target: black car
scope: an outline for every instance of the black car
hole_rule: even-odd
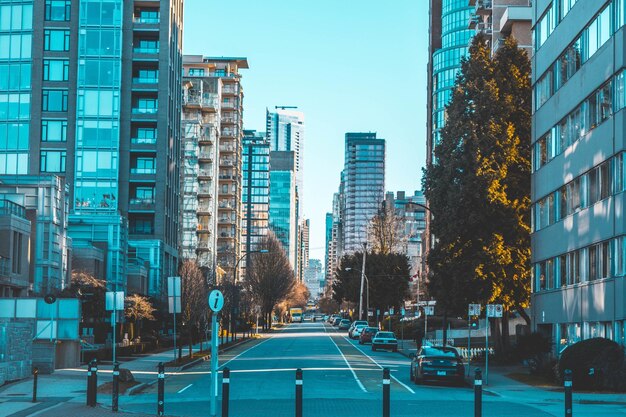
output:
[[[448,380],[460,384],[464,384],[464,373],[465,369],[462,359],[455,348],[451,347],[433,346],[425,346],[420,349],[417,354],[411,354],[410,380],[418,384],[422,383],[425,380]]]

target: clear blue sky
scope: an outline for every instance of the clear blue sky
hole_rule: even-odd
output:
[[[265,109],[277,105],[295,105],[306,114],[306,134],[304,152],[304,216],[311,220],[310,257],[324,260],[325,228],[325,213],[331,210],[332,196],[337,190],[344,161],[344,134],[348,132],[373,131],[387,140],[386,169],[386,189],[390,191],[404,190],[409,193],[420,188],[422,168],[425,162],[426,112],[426,73],[428,42],[428,0],[240,0],[236,1],[186,0],[184,14],[184,54],[247,57],[251,69],[243,70],[244,106],[244,128],[265,131]]]

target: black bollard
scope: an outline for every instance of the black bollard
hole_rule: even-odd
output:
[[[182,358],[182,344],[183,343],[179,344],[178,349],[178,360],[179,362]]]
[[[474,417],[482,417],[482,375],[481,370],[477,368],[475,371],[474,389],[475,397]]]
[[[87,379],[87,387],[86,404],[87,406],[91,406],[92,402],[92,391],[91,393],[92,385],[92,363],[94,362],[90,362],[87,366],[88,366]]]
[[[383,371],[383,417],[390,417],[390,372],[389,368],[384,368]]]
[[[32,401],[34,404],[37,400],[37,392],[38,374],[39,372],[37,367],[34,367],[33,370],[33,386]]]
[[[302,395],[302,383],[303,385],[302,376],[302,371],[299,367],[296,371],[295,392],[296,395],[295,412],[296,417],[302,417],[303,410]]]
[[[158,365],[158,392],[157,415],[159,416],[164,416],[164,365],[161,361]]]
[[[112,412],[118,412],[119,390],[119,363],[115,362],[113,365],[113,370],[112,393]]]
[[[565,404],[565,417],[572,417],[573,413],[572,406],[572,372],[570,369],[566,369],[564,373],[564,382]]]
[[[230,370],[226,366],[223,370],[222,389],[222,417],[228,417],[229,413],[229,396]]]

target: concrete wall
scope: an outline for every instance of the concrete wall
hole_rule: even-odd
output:
[[[32,339],[34,335],[34,320],[19,320],[0,319],[0,386],[6,382],[26,378],[31,374],[32,368],[32,362],[31,358],[32,348]]]

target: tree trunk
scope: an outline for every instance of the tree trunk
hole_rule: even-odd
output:
[[[508,310],[504,310],[503,312],[503,316],[501,322],[501,326],[502,326],[501,330],[502,338],[502,347],[504,351],[508,350],[510,346],[510,337],[509,326],[510,318]]]
[[[521,307],[517,307],[516,310],[525,321],[527,326],[531,327],[531,320],[530,316],[526,313],[525,309]]]
[[[448,323],[447,314],[447,310],[444,310],[442,324],[443,329],[442,345],[445,346],[447,345],[447,331]]]

